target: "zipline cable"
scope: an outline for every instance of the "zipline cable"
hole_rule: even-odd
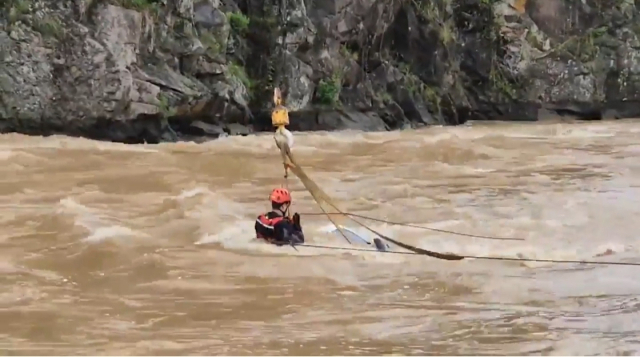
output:
[[[553,259],[518,258],[481,256],[463,255],[458,255],[466,259],[488,260],[501,261],[526,262],[556,263],[563,264],[576,264],[599,265],[637,266],[640,267],[640,263],[628,262],[596,261],[571,260]],[[413,255],[423,255],[409,251],[380,251],[372,249],[331,246],[320,245],[303,243],[304,244],[296,244],[295,247],[303,247],[321,249],[332,250],[355,251],[388,254]]]
[[[302,216],[316,216],[320,215],[324,216],[329,214],[332,215],[344,215],[368,220],[393,225],[427,230],[436,232],[456,235],[482,239],[495,240],[523,241],[524,241],[524,238],[507,237],[497,237],[474,234],[464,233],[429,227],[421,226],[413,224],[407,223],[395,222],[362,215],[351,213],[343,212],[345,213],[298,213]]]

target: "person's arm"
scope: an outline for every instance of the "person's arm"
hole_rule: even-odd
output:
[[[274,228],[267,226],[261,222],[260,217],[261,216],[259,216],[256,221],[254,228],[257,236],[261,236],[266,238],[264,239],[267,239],[274,236]]]
[[[283,219],[274,226],[275,236],[275,241],[280,244],[300,243],[304,243],[304,236],[298,220],[297,224],[287,219]]]
[[[293,223],[294,233],[299,243],[304,243],[305,239],[304,236],[300,222],[300,215],[296,212],[293,216]]]

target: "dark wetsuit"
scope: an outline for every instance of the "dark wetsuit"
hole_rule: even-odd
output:
[[[258,217],[255,224],[255,229],[257,238],[264,239],[269,242],[279,245],[304,243],[304,237],[301,226],[288,218],[284,217],[279,212],[272,211]]]

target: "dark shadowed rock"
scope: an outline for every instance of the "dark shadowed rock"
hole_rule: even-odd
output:
[[[382,119],[374,112],[366,113],[351,111],[332,111],[330,112],[320,112],[317,118],[319,127],[324,128],[320,130],[346,130],[350,129],[354,130],[375,131],[383,131],[388,130],[388,127]]]
[[[291,124],[289,128],[293,131],[322,131],[345,130],[382,131],[389,130],[387,124],[374,112],[365,113],[349,110],[311,110],[307,111],[301,111],[290,114]]]
[[[214,138],[217,138],[221,136],[225,136],[227,134],[222,127],[215,125],[206,123],[199,121],[195,121],[190,123],[189,127],[182,128],[181,132],[187,135],[196,136],[206,136]]]

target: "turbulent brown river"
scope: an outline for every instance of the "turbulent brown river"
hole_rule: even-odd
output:
[[[63,137],[0,136],[0,350],[2,354],[171,355],[283,355],[458,354],[640,355],[640,267],[573,264],[529,263],[468,259],[452,262],[420,256],[267,245],[256,241],[253,226],[256,216],[269,208],[269,190],[283,184],[283,168],[271,134],[251,137],[230,137],[204,144],[126,145]],[[347,211],[377,218],[476,235],[526,238],[522,241],[488,240],[368,221],[372,228],[398,240],[438,252],[500,257],[640,262],[640,123],[632,121],[590,123],[486,124],[386,133],[297,133],[293,151],[308,175]],[[332,225],[324,216],[301,217],[309,243],[347,248],[348,242],[328,232]],[[296,212],[321,212],[297,178],[289,177]],[[355,232],[372,236],[354,224]]]

